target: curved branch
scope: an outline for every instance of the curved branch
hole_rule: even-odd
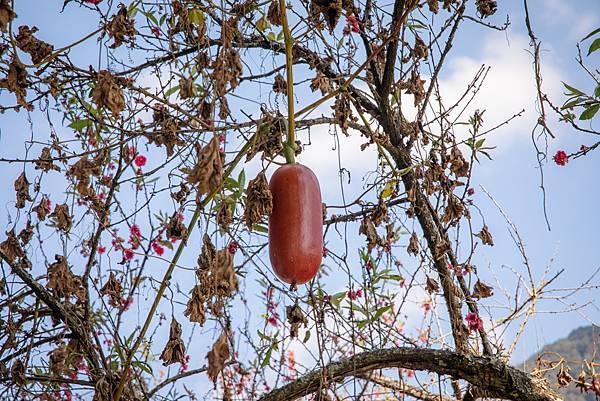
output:
[[[446,350],[425,349],[417,348],[394,348],[361,353],[342,361],[330,363],[322,369],[313,371],[293,382],[274,390],[260,398],[260,401],[290,401],[307,395],[318,390],[321,384],[322,377],[326,377],[329,383],[377,369],[392,368],[403,368],[428,371],[450,376],[467,381],[485,393],[486,397],[523,401],[563,401],[560,397],[545,385],[543,381],[503,363],[498,358],[462,354]]]
[[[356,377],[372,382],[381,386],[417,399],[425,401],[456,401],[454,398],[432,393],[396,380],[380,375],[374,375],[370,373],[368,374],[358,374]]]

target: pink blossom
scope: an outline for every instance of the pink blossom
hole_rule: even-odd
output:
[[[147,160],[146,156],[142,155],[138,155],[135,159],[135,165],[138,167],[142,167],[146,164]]]

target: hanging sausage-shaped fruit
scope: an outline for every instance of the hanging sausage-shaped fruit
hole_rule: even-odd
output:
[[[276,170],[271,178],[269,185],[273,200],[273,208],[269,220],[269,253],[272,267],[279,278],[289,284],[304,284],[315,276],[320,266],[323,253],[323,218],[321,196],[318,180],[314,173],[306,166],[297,163],[283,165]]]
[[[316,275],[321,263],[323,252],[323,217],[320,188],[316,175],[307,167],[295,162],[295,135],[292,66],[292,46],[293,40],[288,26],[285,1],[280,0],[281,17],[286,49],[287,94],[288,104],[288,120],[284,152],[287,163],[276,170],[271,178],[269,185],[273,201],[272,213],[269,218],[269,254],[273,270],[280,279],[293,286],[306,283]]]

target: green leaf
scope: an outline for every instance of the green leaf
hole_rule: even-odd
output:
[[[598,33],[600,33],[600,28],[598,28],[594,30],[587,35],[582,39],[580,40],[583,41],[593,36]]]
[[[165,92],[165,96],[168,97],[179,91],[179,85],[176,85]]]
[[[600,108],[600,103],[596,103],[586,108],[586,110],[580,115],[579,119],[582,120],[589,120],[593,118]]]
[[[271,41],[276,41],[276,37],[274,33],[275,32],[269,32],[268,36],[267,34],[267,39]]]
[[[391,309],[391,305],[389,305],[378,309],[374,316],[373,315],[372,321],[376,321],[386,312]]]
[[[600,38],[598,38],[594,40],[590,46],[588,52],[588,56],[592,53],[599,49],[600,49]]]
[[[200,26],[204,23],[205,19],[204,13],[199,9],[195,8],[188,13],[189,21],[195,24],[195,25]]]
[[[69,127],[79,132],[81,132],[83,129],[88,127],[92,122],[92,120],[88,119],[80,119],[73,121],[70,125],[69,123]]]
[[[303,342],[303,343],[307,343],[309,340],[311,336],[311,334],[310,330],[307,330],[304,337]]]
[[[261,368],[262,368],[266,367],[269,363],[270,361],[273,348],[271,346],[267,351],[263,360],[261,364]]]
[[[596,98],[600,98],[600,85],[599,85],[595,88],[594,95]]]
[[[142,14],[148,18],[150,20],[156,25],[159,25],[159,23],[155,16],[152,13],[148,12],[142,12]]]
[[[145,372],[151,375],[154,374],[150,365],[142,361],[135,361],[131,364],[138,367]]]
[[[238,175],[238,180],[237,178],[239,188],[242,188],[242,190],[245,186],[245,181],[246,179],[245,174],[245,170],[242,169]]]
[[[562,82],[566,89],[570,91],[567,95],[571,94],[581,96],[585,96],[585,93],[571,86],[564,82]]]
[[[263,233],[268,233],[268,229],[266,227],[256,224],[258,225],[254,225],[252,229],[255,231]]]
[[[583,99],[578,97],[573,100],[566,103],[562,106],[562,109],[570,109],[578,105]]]

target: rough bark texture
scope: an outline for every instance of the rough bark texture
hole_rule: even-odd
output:
[[[271,392],[262,397],[259,401],[290,401],[310,394],[319,389],[323,376],[330,383],[341,380],[350,376],[356,376],[377,369],[393,367],[429,371],[464,380],[481,390],[479,396],[491,397],[519,401],[564,401],[559,396],[547,387],[543,381],[503,363],[497,358],[461,354],[456,352],[440,350],[413,348],[395,348],[361,353],[342,361],[331,363],[324,368],[307,374],[297,380]]]

